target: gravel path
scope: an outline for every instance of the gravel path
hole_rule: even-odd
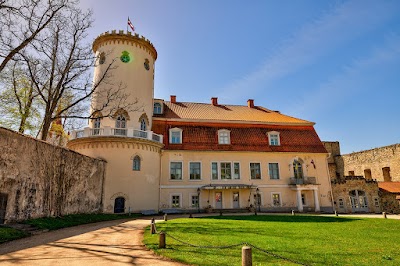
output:
[[[66,265],[70,266],[77,265],[157,265],[176,266],[185,264],[173,262],[155,255],[150,251],[147,250],[142,242],[143,236],[143,228],[150,224],[150,219],[138,219],[129,221],[125,220],[103,222],[72,227],[45,233],[6,243],[0,245],[0,265],[39,265],[43,266],[50,265],[54,265],[61,266]]]

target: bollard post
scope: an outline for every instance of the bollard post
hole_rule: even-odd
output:
[[[335,216],[338,216],[338,214],[336,210],[335,212]]]
[[[247,246],[243,246],[242,249],[242,266],[252,266],[252,252],[251,247]]]
[[[295,215],[295,211],[293,209],[292,211],[292,215],[294,216]]]
[[[156,232],[156,230],[155,223],[152,223],[151,226],[151,234],[155,234]]]
[[[155,218],[152,218],[151,220],[151,224],[155,223]]]
[[[164,231],[163,233],[162,231],[159,235],[159,248],[165,248],[166,246],[166,239]]]
[[[164,221],[167,221],[167,214],[164,214]]]
[[[192,214],[190,212],[189,218],[193,218]]]
[[[382,212],[383,218],[387,219],[387,217],[386,212]]]

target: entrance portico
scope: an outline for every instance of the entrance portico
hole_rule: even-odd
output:
[[[313,191],[314,206],[314,210],[315,212],[319,212],[320,210],[320,206],[318,194],[319,194],[317,185],[297,185],[291,189],[296,191],[297,204],[298,210],[299,212],[303,212],[304,206],[303,207],[302,192],[305,191]]]

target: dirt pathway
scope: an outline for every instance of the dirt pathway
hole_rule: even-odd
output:
[[[170,261],[159,257],[148,251],[142,243],[143,235],[143,228],[151,223],[149,219],[138,219],[129,221],[110,221],[73,227],[45,233],[38,235],[14,241],[0,245],[0,265],[54,265],[61,266],[66,265],[70,266],[79,265],[161,265],[172,266],[185,265],[180,263]]]

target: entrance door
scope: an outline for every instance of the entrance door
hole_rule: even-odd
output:
[[[218,209],[222,209],[222,192],[216,192],[215,195],[215,208]]]
[[[8,195],[3,193],[0,193],[0,224],[3,224],[5,219],[6,211],[7,201]]]
[[[236,209],[240,208],[239,203],[239,192],[234,192],[233,195],[233,208]]]
[[[353,190],[349,192],[349,195],[352,208],[352,212],[368,212],[368,208],[365,192],[360,190]]]
[[[114,213],[124,213],[125,211],[125,198],[121,197],[117,197],[115,200],[114,207]]]

